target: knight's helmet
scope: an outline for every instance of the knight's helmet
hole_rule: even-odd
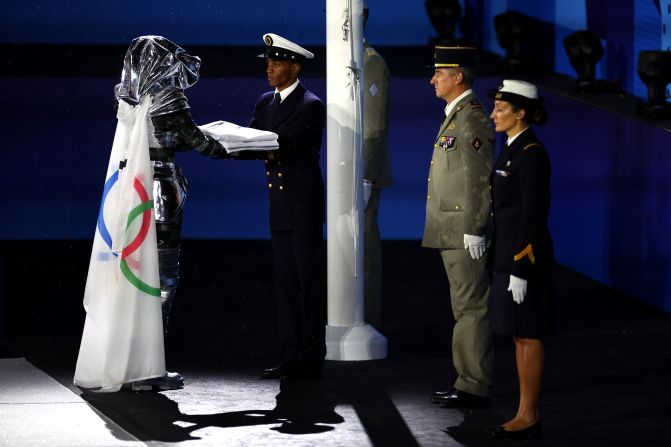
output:
[[[195,84],[199,79],[199,73],[201,62],[199,57],[190,55],[182,48],[166,38],[159,36],[139,36],[132,41],[125,55],[121,81],[115,88],[115,95],[118,100],[123,100],[132,105],[138,104],[144,95],[151,94],[153,102],[150,111],[150,116],[156,116],[190,108],[182,90]]]

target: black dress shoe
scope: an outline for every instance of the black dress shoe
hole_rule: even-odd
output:
[[[432,401],[440,403],[442,408],[461,408],[482,407],[490,405],[490,398],[486,396],[481,396],[458,390],[454,390],[452,393],[434,397],[432,395]]]
[[[452,389],[449,391],[436,391],[432,394],[431,398],[431,402],[434,403],[440,403],[443,401],[440,399],[444,399],[446,395],[447,396],[452,394],[456,392],[456,389]]]
[[[279,379],[283,377],[291,369],[291,365],[287,361],[276,366],[264,369],[262,376],[263,379]]]
[[[542,424],[540,419],[533,424],[523,429],[514,431],[509,431],[500,426],[490,431],[490,435],[494,438],[499,439],[533,439],[542,437]]]
[[[322,378],[321,366],[306,364],[299,364],[292,365],[291,369],[289,367],[280,379],[288,381],[309,380],[316,380]]]

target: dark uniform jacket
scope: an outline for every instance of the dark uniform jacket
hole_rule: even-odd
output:
[[[285,98],[279,106],[275,106],[274,91],[266,92],[260,96],[255,106],[255,113],[249,127],[278,133],[279,150],[266,152],[266,167],[270,202],[270,230],[289,230],[308,225],[323,224],[325,220],[325,209],[324,186],[319,163],[319,155],[325,123],[325,106],[317,96],[299,84],[295,90]]]
[[[533,130],[529,128],[516,138],[510,147],[505,147],[495,164],[491,179],[494,220],[493,261],[493,271],[508,272],[520,278],[529,279],[538,269],[551,268],[553,257],[552,243],[547,223],[550,204],[550,161],[546,150],[534,134]]]
[[[486,235],[490,219],[490,198],[489,177],[492,171],[494,132],[491,122],[475,94],[471,93],[459,101],[443,121],[435,142],[429,173],[425,228],[422,243],[423,247],[447,249],[464,249],[463,234],[482,236]]]

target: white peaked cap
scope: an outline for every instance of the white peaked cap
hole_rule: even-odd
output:
[[[494,99],[509,102],[526,110],[529,116],[528,122],[535,124],[541,125],[547,122],[548,117],[542,99],[538,95],[538,91],[536,86],[528,82],[517,80],[503,80],[502,85],[499,89],[488,92],[488,96]]]
[[[288,60],[294,60],[299,61],[303,59],[312,59],[315,55],[311,52],[283,37],[272,33],[268,33],[263,36],[264,42],[267,46],[266,52],[264,56],[270,58],[274,58]]]
[[[538,97],[537,87],[535,85],[525,81],[515,80],[503,80],[502,87],[498,91],[502,93],[510,93],[522,96],[531,99],[537,99]]]

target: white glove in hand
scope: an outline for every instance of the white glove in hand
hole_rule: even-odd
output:
[[[510,280],[509,285],[507,290],[512,292],[513,299],[517,304],[521,304],[523,302],[527,292],[527,280],[510,275]]]
[[[366,209],[372,192],[372,187],[373,183],[369,180],[364,179],[363,182],[363,190],[364,196],[363,194],[364,204],[364,210]]]
[[[464,248],[469,250],[472,259],[480,259],[484,254],[486,249],[485,240],[485,236],[479,236],[464,234]]]

